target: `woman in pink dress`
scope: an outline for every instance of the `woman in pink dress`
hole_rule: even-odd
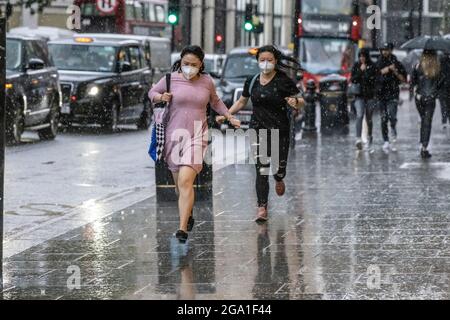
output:
[[[229,113],[227,108],[217,95],[214,83],[211,77],[203,72],[204,66],[203,62],[205,55],[202,49],[197,46],[188,46],[181,52],[181,60],[175,63],[171,77],[171,84],[170,93],[167,91],[165,77],[158,82],[149,92],[149,97],[154,104],[163,101],[170,103],[168,121],[166,128],[165,159],[173,176],[179,198],[180,228],[176,233],[176,237],[182,242],[188,241],[188,231],[192,231],[194,220],[192,213],[195,195],[193,185],[196,177],[201,171],[203,167],[203,160],[208,144],[207,108],[208,104],[219,114],[225,116],[234,127],[239,128],[241,123]]]

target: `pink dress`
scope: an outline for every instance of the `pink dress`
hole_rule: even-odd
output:
[[[177,173],[183,165],[193,168],[199,174],[203,167],[203,161],[208,145],[207,106],[209,102],[211,106],[219,115],[225,115],[229,112],[227,108],[217,95],[214,83],[211,77],[205,74],[201,74],[200,78],[196,80],[186,80],[180,72],[172,73],[171,84],[172,101],[169,107],[169,118],[166,130],[165,153],[164,155],[170,171]],[[165,76],[150,90],[149,97],[152,102],[156,95],[166,92]]]

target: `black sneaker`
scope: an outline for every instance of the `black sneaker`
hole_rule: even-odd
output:
[[[424,159],[428,159],[432,158],[432,155],[430,154],[428,150],[422,150],[421,153],[421,158]]]
[[[195,218],[194,220],[193,215],[192,213],[191,216],[189,218],[187,227],[187,231],[190,232],[193,230],[195,222]]]
[[[178,230],[175,235],[175,236],[179,241],[181,243],[186,243],[188,239],[189,234],[181,230]]]

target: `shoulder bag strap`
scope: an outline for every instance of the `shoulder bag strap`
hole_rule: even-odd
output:
[[[258,78],[260,74],[256,74],[258,75],[255,75],[251,81],[249,89],[250,98],[251,97],[253,88],[257,79]]]

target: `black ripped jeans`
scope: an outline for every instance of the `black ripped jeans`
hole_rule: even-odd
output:
[[[429,144],[431,135],[433,118],[436,106],[436,98],[426,98],[422,97],[421,99],[416,99],[416,106],[421,118],[420,142],[423,147],[427,148]]]
[[[279,135],[279,139],[272,143],[272,134],[271,130],[267,130],[267,135],[264,134],[262,130],[257,130],[257,142],[253,149],[255,158],[256,178],[256,189],[258,201],[258,207],[266,207],[268,203],[269,191],[269,179],[271,167],[276,172],[273,176],[276,181],[281,181],[285,178],[290,144],[290,138],[289,131],[278,131]]]

